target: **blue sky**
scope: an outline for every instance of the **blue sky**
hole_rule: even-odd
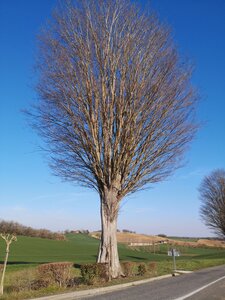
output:
[[[32,86],[35,80],[32,68],[35,62],[36,44],[36,35],[49,17],[52,9],[56,5],[56,0],[0,0],[0,35],[1,39],[0,56],[0,137],[1,145],[0,168],[0,219],[12,220],[38,228],[43,227],[55,230],[86,228],[91,230],[100,229],[99,204],[98,195],[90,190],[82,188],[61,181],[52,175],[43,155],[38,148],[41,141],[28,125],[20,109],[27,108],[34,101],[36,96]],[[195,63],[195,72],[193,78],[193,82],[197,87],[202,97],[198,110],[198,119],[204,123],[186,156],[187,164],[165,182],[157,184],[149,190],[137,193],[123,201],[117,226],[121,229],[127,228],[142,233],[155,234],[164,233],[169,235],[192,236],[208,236],[212,234],[202,223],[199,217],[199,203],[198,187],[203,177],[216,168],[225,168],[225,17],[225,0],[152,0],[151,5],[157,12],[161,20],[168,23],[172,28],[175,41],[182,54],[190,58]],[[146,1],[139,1],[142,6]]]

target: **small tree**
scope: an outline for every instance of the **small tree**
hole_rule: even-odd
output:
[[[210,228],[220,237],[225,238],[225,170],[221,169],[216,169],[218,170],[213,171],[210,175],[205,177],[202,182],[199,189],[200,193],[200,197],[202,204],[200,210],[200,214],[202,219],[206,225]]]
[[[194,116],[196,96],[190,81],[191,67],[180,60],[167,28],[152,14],[147,14],[131,1],[123,0],[103,0],[87,1],[69,2],[65,7],[56,12],[52,21],[40,37],[40,55],[37,65],[40,77],[37,88],[40,99],[35,111],[31,112],[35,127],[44,138],[49,147],[51,166],[56,174],[67,180],[95,189],[100,196],[102,232],[97,262],[109,264],[109,274],[113,277],[118,277],[121,273],[117,245],[117,221],[120,204],[124,197],[141,189],[148,184],[153,184],[166,178],[179,166],[183,155],[196,130]]]
[[[6,234],[2,233],[1,232],[0,237],[5,240],[6,246],[6,252],[2,274],[0,286],[0,295],[3,295],[4,287],[4,280],[6,268],[8,260],[9,253],[9,249],[11,244],[13,241],[17,241],[17,237],[13,234]]]

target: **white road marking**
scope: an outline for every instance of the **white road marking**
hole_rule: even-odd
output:
[[[175,299],[173,300],[183,300],[195,294],[208,287],[212,285],[221,280],[225,279],[225,276],[222,277],[208,284],[201,287],[202,288],[197,289],[190,293]]]

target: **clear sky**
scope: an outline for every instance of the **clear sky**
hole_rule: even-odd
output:
[[[0,219],[12,220],[38,228],[42,227],[54,230],[75,229],[85,229],[94,230],[100,228],[99,205],[98,195],[93,191],[68,184],[53,176],[42,153],[37,149],[41,141],[27,124],[21,109],[27,108],[34,101],[36,96],[32,87],[35,80],[32,68],[35,62],[36,42],[36,35],[49,17],[56,3],[56,0],[0,0],[0,141],[1,145],[0,166]],[[199,216],[199,203],[198,187],[203,177],[216,168],[225,168],[225,0],[152,0],[151,5],[157,12],[161,20],[170,24],[172,28],[175,41],[183,55],[187,56],[195,63],[195,71],[192,82],[197,86],[202,97],[198,110],[198,119],[205,122],[186,156],[187,164],[165,182],[152,186],[152,189],[135,194],[123,201],[120,213],[118,224],[119,229],[130,229],[141,233],[156,234],[163,233],[169,235],[192,236],[208,236],[212,233],[201,223]],[[139,1],[142,6],[146,1]]]

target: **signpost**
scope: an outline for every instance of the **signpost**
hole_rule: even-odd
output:
[[[173,248],[174,249],[169,250],[168,252],[168,256],[172,256],[173,258],[173,276],[175,276],[176,268],[176,262],[175,258],[176,256],[180,256],[180,252],[177,250]]]

